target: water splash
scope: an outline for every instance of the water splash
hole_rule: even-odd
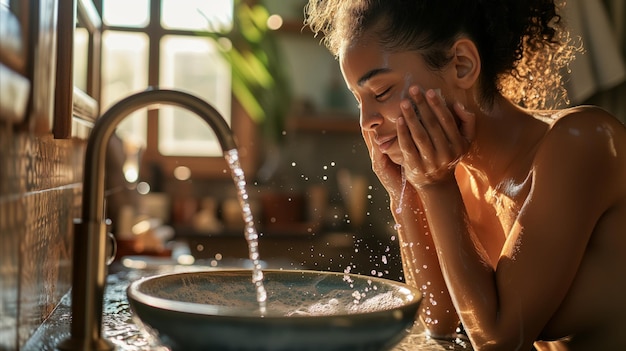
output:
[[[249,257],[253,264],[252,279],[256,289],[257,299],[261,315],[266,315],[267,293],[264,284],[264,277],[259,252],[258,233],[254,224],[254,220],[250,206],[248,193],[247,193],[245,176],[240,164],[238,150],[234,149],[226,152],[224,156],[228,163],[234,181],[237,189],[238,197],[242,210],[243,217],[245,224],[245,238],[247,242],[249,251]]]
[[[395,210],[395,214],[400,214],[402,211],[402,205],[404,197],[406,186],[406,177],[404,167],[401,167],[402,188],[401,191],[400,198],[396,209]],[[394,230],[398,230],[401,228],[401,224],[397,223],[394,226]]]

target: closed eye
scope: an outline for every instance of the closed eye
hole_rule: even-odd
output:
[[[376,99],[379,100],[385,96],[391,89],[391,87],[387,89],[381,93],[376,95],[375,96]]]

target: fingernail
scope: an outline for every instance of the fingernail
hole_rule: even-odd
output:
[[[401,107],[404,109],[409,109],[410,107],[410,103],[408,101],[404,101],[401,103]]]
[[[429,89],[427,92],[427,96],[430,98],[435,98],[436,94],[436,93],[433,89]]]
[[[404,125],[405,121],[404,123],[404,119],[403,117],[399,117],[396,122],[396,123],[400,125]]]
[[[458,107],[462,110],[465,111],[466,109],[464,105],[462,103],[458,102],[457,103]]]

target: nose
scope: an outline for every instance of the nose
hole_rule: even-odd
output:
[[[362,130],[367,130],[369,131],[374,130],[383,123],[384,119],[380,112],[375,109],[369,108],[363,103],[360,107],[360,125]]]

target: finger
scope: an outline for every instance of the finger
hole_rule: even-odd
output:
[[[456,158],[464,151],[467,143],[466,139],[462,136],[454,116],[445,102],[442,96],[431,89],[425,94],[430,106],[437,118],[442,131],[443,137],[437,140],[436,146],[441,150],[448,150],[448,154],[446,155],[449,159]]]
[[[363,137],[368,148],[369,154],[372,164],[372,169],[390,195],[396,195],[399,191],[397,188],[401,182],[401,167],[392,162],[389,157],[381,152],[380,151],[374,141],[375,139],[375,133],[370,131],[362,131]]]
[[[461,133],[470,144],[474,140],[476,131],[475,118],[475,114],[467,110],[463,104],[457,102],[454,107],[455,112],[459,118],[461,126],[460,125]]]
[[[410,88],[409,92],[419,112],[421,118],[421,122],[424,127],[428,140],[431,144],[429,150],[424,149],[423,151],[438,150],[442,150],[441,147],[447,147],[448,142],[442,129],[438,118],[432,109],[429,102],[424,94],[416,85]],[[420,145],[420,147],[426,147],[426,139],[423,140],[424,145]]]
[[[432,144],[430,137],[418,117],[414,107],[409,100],[403,100],[400,105],[402,111],[402,115],[397,121],[397,128],[398,142],[403,153],[408,167],[414,167],[418,166],[416,162],[428,163],[432,160],[435,151]]]
[[[438,124],[440,125],[445,136],[449,139],[453,138],[459,133],[456,121],[450,110],[444,100],[442,96],[434,90],[431,89],[426,92],[426,97],[430,107],[437,119]]]
[[[426,135],[426,132],[418,121],[411,131],[408,125],[406,116],[401,116],[396,120],[397,129],[398,143],[403,154],[405,168],[410,169],[414,169],[421,172],[426,168],[425,164],[431,164],[429,159],[432,155],[433,149],[430,141],[424,143],[420,143],[419,139],[419,135]],[[403,111],[411,108],[407,108],[406,103],[401,104]],[[425,146],[420,146],[420,144],[426,144]],[[427,149],[427,151],[421,150],[423,149]]]
[[[362,134],[369,152],[370,159],[372,160],[372,164],[374,171],[377,171],[375,167],[379,166],[382,160],[383,156],[375,143],[375,136],[373,132],[369,131],[363,131]]]
[[[438,152],[439,160],[442,164],[446,164],[457,158],[462,145],[459,141],[461,138],[454,116],[440,93],[430,88],[425,94],[428,105],[435,117],[438,129],[433,128],[431,132],[431,136],[434,145]]]
[[[375,136],[374,132],[363,131],[362,134],[369,152],[370,159],[372,160],[372,166],[375,172],[377,172],[387,166],[387,162],[391,162],[386,155],[381,152],[375,143]]]

